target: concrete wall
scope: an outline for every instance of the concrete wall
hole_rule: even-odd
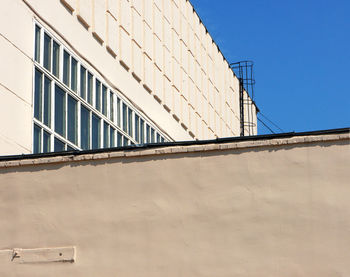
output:
[[[349,168],[350,162],[349,134],[344,134],[209,145],[165,148],[64,157],[57,157],[7,162],[0,163],[0,255],[0,276],[77,276],[266,276],[350,276],[350,236]],[[75,262],[52,262],[60,252],[65,257],[76,257]]]
[[[32,67],[34,33],[32,20],[37,20],[74,53],[103,73],[103,77],[115,86],[163,129],[173,140],[208,139],[218,137],[239,136],[238,81],[229,68],[228,64],[195,12],[189,1],[182,0],[51,0],[4,0],[0,15],[0,43],[3,58],[10,61],[1,64],[0,88],[1,92],[2,118],[8,117],[12,118],[0,126],[0,154],[17,154],[30,152],[32,147]]]

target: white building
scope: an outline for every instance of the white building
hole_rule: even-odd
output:
[[[241,126],[239,92],[239,81],[200,20],[189,1],[182,0],[2,0],[0,35],[1,62],[0,69],[0,112],[2,120],[0,126],[0,155],[80,149],[102,148],[155,142],[210,139],[221,137],[239,136]],[[244,105],[247,114],[253,114],[250,124],[245,134],[256,135],[256,108],[254,104]],[[244,103],[253,103],[246,93]]]

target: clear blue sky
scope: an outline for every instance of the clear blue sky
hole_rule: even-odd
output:
[[[255,92],[255,100],[262,113],[267,116],[280,126],[285,131],[308,131],[346,127],[350,127],[350,0],[215,0],[190,0],[208,30],[228,61],[232,62],[249,59],[254,61],[255,77],[256,81]],[[260,124],[259,129],[259,134],[270,132]]]

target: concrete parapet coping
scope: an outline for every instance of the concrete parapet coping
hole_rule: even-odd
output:
[[[119,148],[100,150],[96,153],[94,150],[88,151],[77,151],[73,153],[50,153],[50,156],[40,155],[32,155],[4,157],[0,163],[0,168],[4,168],[24,166],[28,166],[48,164],[88,161],[110,159],[121,159],[160,155],[169,155],[185,153],[211,152],[214,151],[228,151],[246,149],[269,147],[278,147],[290,145],[304,145],[323,142],[348,141],[350,146],[350,132],[345,130],[343,133],[331,133],[303,135],[301,136],[297,134],[293,136],[287,137],[266,138],[265,136],[251,137],[247,140],[235,141],[225,141],[189,142],[183,145],[162,144],[158,145],[155,144],[148,146],[147,145],[133,148]]]

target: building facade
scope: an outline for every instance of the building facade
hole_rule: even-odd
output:
[[[0,45],[2,62],[0,66],[0,112],[3,118],[0,130],[0,154],[38,153],[76,149],[81,150],[138,144],[172,141],[212,139],[219,137],[239,136],[242,121],[240,117],[239,81],[189,2],[184,0],[29,0],[2,0]],[[243,106],[245,113],[244,121],[248,121],[245,134],[256,135],[256,106],[245,91]]]
[[[329,277],[350,275],[349,253],[350,203],[349,168],[350,162],[349,129],[305,134],[289,134],[266,137],[243,138],[185,144],[154,145],[125,150],[118,149],[70,153],[56,153],[0,158],[0,276],[52,277],[57,276],[145,276],[149,277],[206,276],[276,277],[285,276],[310,276]]]

